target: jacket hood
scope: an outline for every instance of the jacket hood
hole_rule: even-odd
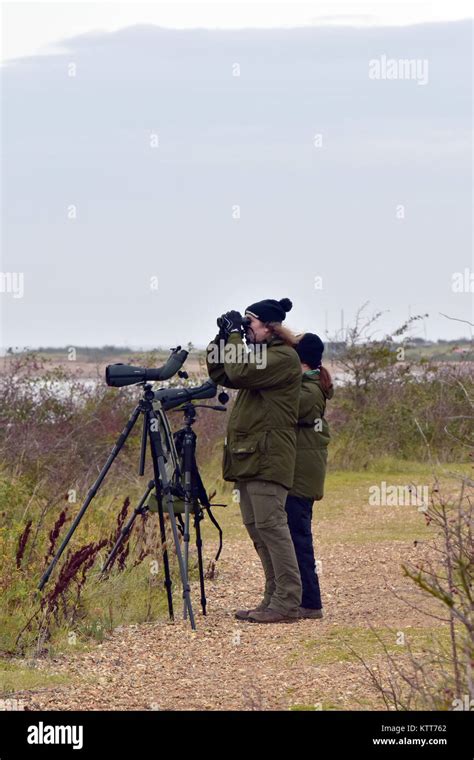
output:
[[[307,375],[306,377],[310,380],[311,380],[317,383],[326,399],[331,399],[334,395],[334,387],[331,383],[331,385],[327,391],[324,391],[321,385],[320,375],[313,376]]]

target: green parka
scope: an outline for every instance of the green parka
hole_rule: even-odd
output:
[[[242,361],[241,356],[232,356],[230,352],[244,351],[244,344],[239,333],[231,333],[228,339],[229,353],[223,351],[222,362],[215,361],[210,354],[220,344],[218,335],[209,345],[207,351],[207,365],[209,376],[217,383],[226,387],[240,389],[229,419],[223,455],[223,478],[228,481],[243,480],[269,480],[280,484],[289,489],[293,482],[296,448],[296,428],[301,381],[301,367],[299,358],[294,349],[286,345],[281,339],[274,337],[266,345],[266,363],[260,367],[255,361]]]
[[[332,386],[326,395],[321,387],[319,374],[310,374],[304,373],[302,377],[298,417],[297,450],[293,484],[289,493],[296,496],[318,500],[323,499],[327,459],[327,449],[330,438],[329,427],[324,415],[327,399],[333,396]]]

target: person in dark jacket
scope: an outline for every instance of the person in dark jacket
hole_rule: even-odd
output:
[[[288,622],[298,619],[301,600],[301,580],[294,547],[288,527],[285,505],[286,498],[293,481],[296,452],[296,428],[301,381],[300,361],[293,347],[294,336],[281,325],[292,305],[290,299],[268,299],[249,305],[245,313],[248,320],[245,335],[248,346],[263,349],[260,362],[248,360],[248,352],[242,353],[243,344],[241,331],[242,317],[238,311],[227,312],[220,320],[225,324],[224,335],[220,334],[207,347],[207,366],[209,375],[216,383],[239,390],[229,421],[223,456],[223,478],[235,482],[243,521],[261,561],[265,576],[265,588],[262,602],[254,610],[240,610],[235,614],[238,619],[261,623]]]
[[[330,437],[328,424],[324,416],[327,400],[333,397],[333,388],[330,374],[322,365],[323,343],[317,335],[310,333],[305,333],[295,347],[301,362],[302,378],[299,404],[295,470],[293,483],[288,495],[285,506],[288,518],[288,523],[295,549],[303,588],[300,616],[304,618],[322,618],[323,614],[319,582],[315,564],[312,533],[312,518],[313,502],[323,498],[327,459],[327,449]]]

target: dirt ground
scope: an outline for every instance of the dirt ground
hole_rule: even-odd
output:
[[[27,709],[66,710],[189,710],[387,709],[357,653],[372,667],[384,668],[385,656],[370,627],[382,633],[392,651],[402,654],[404,640],[415,642],[426,635],[433,624],[418,610],[420,599],[401,572],[401,562],[418,560],[421,546],[410,537],[423,534],[423,519],[415,511],[405,516],[394,508],[374,513],[373,508],[358,505],[364,497],[364,486],[351,486],[352,502],[344,507],[348,491],[346,486],[336,490],[317,521],[316,546],[322,569],[320,576],[325,616],[321,621],[302,620],[292,624],[260,625],[235,620],[234,609],[256,606],[261,597],[262,577],[260,565],[251,543],[244,532],[236,509],[225,516],[227,538],[215,577],[207,581],[208,617],[200,614],[198,589],[194,583],[192,594],[197,626],[195,633],[181,617],[180,592],[175,588],[176,622],[162,621],[117,628],[110,637],[86,651],[66,653],[35,664],[47,672],[67,676],[67,683],[16,693]],[[207,525],[205,533],[207,558],[211,557],[216,536]],[[397,598],[401,594],[409,604]]]

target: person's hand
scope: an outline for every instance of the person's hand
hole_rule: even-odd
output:
[[[232,310],[228,312],[223,315],[226,320],[226,324],[228,325],[228,332],[241,331],[242,329],[242,323],[243,317],[239,311]]]
[[[242,332],[242,316],[239,311],[232,310],[225,313],[216,321],[219,327],[223,337],[227,338],[231,332]]]
[[[221,316],[216,319],[216,321],[218,329],[218,337],[221,339],[225,338],[225,328],[223,320],[223,316]]]

